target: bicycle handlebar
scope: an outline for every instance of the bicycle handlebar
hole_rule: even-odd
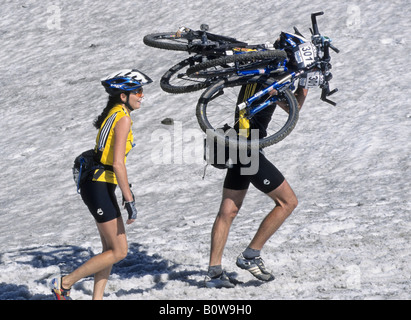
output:
[[[322,11],[314,13],[311,14],[311,18],[313,29],[313,35],[318,35],[320,34],[319,31],[317,22],[316,17],[324,14],[324,12]]]
[[[325,76],[325,80],[322,86],[321,99],[322,100],[336,107],[336,103],[326,98],[332,95],[338,91],[338,89],[330,90],[329,86],[329,82],[332,78],[332,74],[328,71],[331,69],[329,49],[331,48],[334,52],[339,53],[339,49],[332,45],[330,39],[325,38],[320,34],[317,21],[317,16],[323,15],[325,13],[322,11],[314,13],[311,14],[312,27],[314,28],[311,31],[313,40],[318,38],[318,41],[312,41],[317,43],[315,45],[322,47],[324,54],[321,60],[321,70]]]

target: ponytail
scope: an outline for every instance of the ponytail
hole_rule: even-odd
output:
[[[110,111],[115,105],[123,103],[121,99],[120,100],[120,95],[115,95],[117,96],[109,96],[108,101],[106,106],[100,115],[94,120],[93,124],[96,129],[100,129],[101,126],[105,118],[106,118]]]

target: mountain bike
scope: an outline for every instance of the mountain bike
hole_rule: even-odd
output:
[[[251,45],[233,38],[208,32],[210,26],[202,24],[199,31],[184,27],[180,27],[177,32],[165,32],[145,35],[143,42],[147,45],[153,47],[167,50],[184,51],[195,55],[181,61],[169,69],[162,77],[160,81],[160,86],[164,91],[175,94],[191,92],[203,89],[208,87],[222,76],[222,73],[205,77],[188,76],[186,72],[189,69],[199,64],[219,58],[223,57],[227,58],[227,63],[230,63],[230,59],[234,61],[233,56],[256,54],[253,58],[258,60],[265,59],[274,59],[283,61],[286,57],[285,52],[278,50],[267,50],[266,44]],[[245,58],[244,63],[250,59]],[[237,58],[235,61],[242,60]]]
[[[257,60],[258,52],[229,59],[222,57],[195,65],[187,70],[188,75],[201,78],[215,77],[223,74],[219,81],[213,83],[204,91],[199,100],[196,109],[196,114],[200,127],[207,135],[208,139],[216,140],[220,144],[241,149],[250,149],[254,147],[263,148],[279,142],[289,135],[294,128],[298,120],[299,112],[297,100],[292,91],[297,81],[303,88],[316,87],[321,87],[321,100],[336,106],[328,97],[335,93],[338,89],[330,90],[329,81],[332,79],[330,49],[338,53],[338,49],[333,46],[330,39],[321,35],[318,28],[317,19],[324,12],[311,13],[312,26],[311,33],[311,40],[307,39],[294,27],[295,34],[282,32],[275,44],[277,51],[282,51],[287,54],[288,60],[283,62],[262,58]],[[232,139],[222,128],[237,128],[241,122],[251,121],[259,113],[267,110],[271,108],[270,121],[263,135],[252,136],[240,133],[236,139]],[[245,86],[255,86],[258,90],[244,101],[237,101],[239,94]],[[256,64],[263,68],[255,69]],[[234,65],[227,65],[234,62]]]

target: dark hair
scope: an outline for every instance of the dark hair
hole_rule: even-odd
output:
[[[116,105],[118,104],[122,104],[123,103],[120,97],[120,95],[115,95],[117,96],[109,96],[108,101],[106,106],[100,115],[94,120],[93,124],[96,129],[100,129],[101,126],[103,122],[112,108]]]

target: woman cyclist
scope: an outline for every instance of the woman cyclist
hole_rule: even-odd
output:
[[[138,70],[133,69],[118,72],[102,80],[102,84],[109,95],[107,106],[94,122],[94,126],[99,129],[94,150],[96,158],[104,168],[95,170],[81,187],[81,197],[95,219],[102,243],[103,252],[93,257],[68,275],[53,279],[51,283],[52,291],[57,300],[70,300],[70,288],[79,280],[90,275],[94,274],[94,282],[93,299],[98,300],[103,299],[104,290],[113,265],[126,257],[128,248],[124,225],[115,194],[117,184],[122,192],[124,206],[128,213],[127,224],[131,224],[136,219],[137,213],[134,201],[134,197],[129,185],[125,163],[127,155],[133,146],[132,121],[130,117],[131,112],[140,108],[143,97],[143,86],[152,82],[150,78]]]

